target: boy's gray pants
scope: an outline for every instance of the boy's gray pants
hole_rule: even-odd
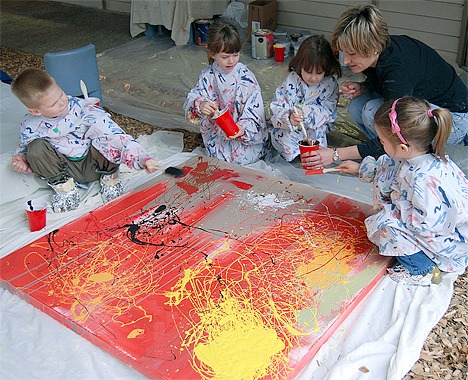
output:
[[[27,149],[26,159],[32,171],[50,183],[58,183],[70,177],[74,178],[77,183],[85,183],[99,180],[102,174],[110,174],[118,170],[119,164],[112,163],[103,156],[98,150],[91,146],[85,158],[79,161],[73,161],[57,151],[49,142],[43,139],[36,139],[28,144]]]

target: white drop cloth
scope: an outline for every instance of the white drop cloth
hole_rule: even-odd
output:
[[[453,292],[453,286],[456,276],[444,274],[442,285],[427,287],[409,287],[397,284],[385,276],[328,340],[298,378],[303,379],[401,379],[419,357],[419,353],[430,330],[446,312]],[[10,292],[0,288],[0,378],[6,380],[41,379],[137,379],[143,376]],[[84,201],[80,209],[69,213],[55,214],[49,208],[47,228],[34,234],[29,231],[23,209],[26,199],[39,197],[47,200],[51,192],[42,181],[32,180],[22,187],[21,183],[27,176],[14,174],[6,157],[11,157],[15,147],[19,121],[26,110],[13,97],[8,85],[1,83],[0,89],[1,101],[0,127],[1,155],[0,246],[0,257],[4,257],[13,251],[102,204],[97,186],[91,186],[84,195]],[[361,183],[354,177],[331,174],[304,177],[303,171],[281,160],[270,163],[259,162],[249,167],[271,174],[310,184],[367,203],[371,202],[370,187]],[[150,136],[140,136],[140,140],[163,166],[179,165],[194,154],[182,153],[182,134],[177,132],[156,132]],[[122,169],[125,191],[133,188],[160,173],[149,174]],[[364,365],[371,371],[365,374],[358,369]]]
[[[191,25],[194,20],[201,18],[206,18],[210,19],[215,15],[223,13],[229,3],[229,0],[205,0],[201,1],[193,0],[133,0],[131,5],[130,33],[133,38],[146,30],[146,24],[155,25],[155,26],[162,25],[167,29],[171,31],[171,39],[178,45],[188,44]]]

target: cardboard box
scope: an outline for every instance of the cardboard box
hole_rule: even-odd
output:
[[[277,0],[256,0],[249,3],[248,18],[249,19],[248,26],[249,30],[248,34],[250,38],[252,31],[252,22],[260,22],[260,29],[269,29],[272,31],[274,31],[276,27],[277,17]]]

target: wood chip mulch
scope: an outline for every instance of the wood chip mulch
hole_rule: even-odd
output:
[[[426,340],[419,359],[414,365],[411,370],[403,379],[407,380],[446,379],[468,379],[468,319],[467,315],[468,301],[468,270],[455,281],[453,296],[448,311],[430,333]],[[41,57],[0,46],[1,57],[0,69],[13,78],[23,69],[29,67],[43,68],[43,58]],[[144,134],[150,134],[154,131],[164,129],[109,111],[118,124],[134,137]],[[189,132],[181,129],[176,131],[184,133],[184,151],[191,151],[198,146],[204,146],[199,133]],[[368,377],[373,380],[380,380],[372,377]]]

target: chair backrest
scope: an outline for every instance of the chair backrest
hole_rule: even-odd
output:
[[[87,88],[89,97],[96,97],[100,99],[102,106],[102,98],[96,54],[95,46],[92,44],[75,49],[61,52],[47,53],[44,56],[44,61],[45,69],[56,81],[61,87],[67,95],[77,96],[78,97],[84,95],[81,89],[80,80],[83,80]]]

